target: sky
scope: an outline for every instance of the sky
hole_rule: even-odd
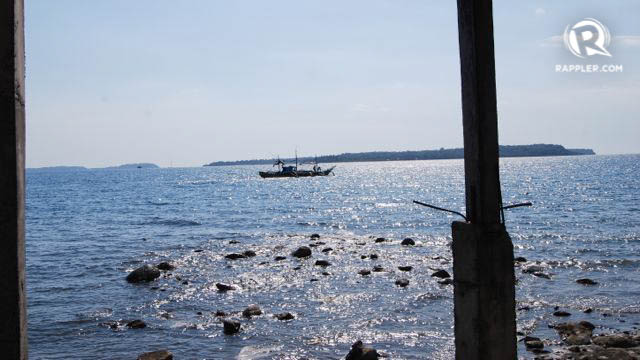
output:
[[[96,167],[148,161],[163,166],[199,166],[214,161],[294,156],[296,148],[300,156],[383,150],[413,150],[463,146],[456,2],[437,0],[334,0],[312,1],[286,0],[193,0],[182,2],[162,0],[120,0],[98,1],[74,0],[30,0],[26,2],[27,138],[27,167],[66,165]],[[500,144],[556,143],[569,147],[593,148],[598,154],[640,153],[640,24],[637,20],[640,4],[637,0],[621,1],[556,0],[536,1],[493,0],[499,136]],[[607,49],[612,56],[575,57],[563,44],[562,36],[566,27],[586,18],[595,18],[608,28],[613,39]],[[622,64],[622,73],[556,73],[557,65]]]

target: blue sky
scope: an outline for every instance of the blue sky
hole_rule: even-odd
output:
[[[102,166],[133,162],[153,162],[163,166],[199,166],[210,161],[291,156],[295,148],[303,155],[380,150],[427,149],[462,146],[462,135],[456,1],[394,0],[307,1],[285,0],[261,1],[191,1],[138,0],[134,1],[30,0],[26,2],[27,78],[27,167],[59,165]],[[640,1],[510,1],[494,1],[494,16],[500,144],[559,143],[569,147],[592,147],[599,153],[640,153],[640,101],[640,24],[637,20]],[[563,47],[561,36],[566,26],[588,17],[599,19],[612,33],[611,58],[578,59]],[[623,73],[555,73],[554,64],[591,64],[623,64]]]

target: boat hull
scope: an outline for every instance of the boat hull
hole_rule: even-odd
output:
[[[300,177],[309,177],[322,176],[326,176],[330,175],[334,168],[333,166],[332,168],[325,170],[318,171],[304,170],[300,170],[284,172],[266,171],[260,171],[259,174],[262,178],[277,178]]]

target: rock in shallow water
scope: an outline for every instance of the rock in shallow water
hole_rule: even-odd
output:
[[[223,320],[223,330],[224,334],[231,335],[239,332],[241,328],[241,326],[240,322],[231,320]]]
[[[415,245],[415,241],[413,239],[409,238],[404,238],[406,239],[402,240],[401,245],[407,246],[411,246]]]
[[[537,277],[548,279],[551,279],[551,276],[545,273],[541,272],[534,272],[531,274]]]
[[[450,274],[445,270],[442,269],[435,272],[431,275],[432,277],[445,278],[449,278],[450,276]]]
[[[175,266],[172,264],[168,262],[161,262],[156,266],[159,270],[166,271],[170,271],[175,269]]]
[[[576,282],[576,283],[584,285],[595,285],[599,284],[595,281],[591,279],[585,278],[581,279],[577,279]]]
[[[319,266],[326,267],[331,265],[328,261],[324,260],[317,260],[315,263],[316,266]]]
[[[247,250],[243,252],[243,255],[246,257],[255,257],[257,255],[255,251],[249,250]]]
[[[375,242],[377,243],[381,243],[386,241],[386,239],[382,237],[378,237],[380,238],[376,238]]]
[[[597,345],[602,346],[606,348],[628,348],[635,347],[639,345],[632,337],[626,334],[614,334],[612,335],[606,335],[595,337],[593,339],[593,343]]]
[[[173,360],[173,354],[167,350],[159,350],[157,351],[150,352],[144,353],[142,354],[137,357],[137,360]]]
[[[216,283],[216,287],[220,292],[224,292],[232,290],[234,290],[236,289],[232,286],[227,284],[221,283]]]
[[[247,257],[246,256],[242,254],[234,253],[232,253],[227,255],[226,254],[225,258],[231,260],[243,259]]]
[[[375,360],[379,359],[379,355],[375,349],[371,348],[364,347],[363,342],[359,340],[353,344],[351,349],[344,360]]]
[[[409,280],[407,279],[399,279],[395,281],[395,285],[400,286],[398,287],[403,287],[403,288],[409,285]]]
[[[291,313],[287,312],[285,313],[276,314],[273,316],[279,320],[284,321],[292,320],[295,318]]]
[[[397,268],[401,271],[403,271],[407,272],[412,270],[412,266],[400,266]]]
[[[160,277],[160,271],[155,267],[147,265],[138,268],[131,272],[126,278],[127,281],[131,283],[148,282],[152,281]]]
[[[544,344],[543,343],[539,338],[535,337],[526,336],[524,339],[525,347],[526,345],[527,350],[536,349],[540,349],[544,348]]]
[[[134,320],[129,322],[125,325],[129,328],[134,329],[141,329],[146,327],[147,326],[145,322],[141,320]]]
[[[309,247],[303,246],[301,247],[300,247],[291,254],[293,256],[297,258],[301,258],[308,257],[312,255],[311,249]]]
[[[371,271],[369,270],[363,269],[358,272],[359,275],[366,276],[371,274]]]
[[[589,322],[585,321],[582,321],[578,323],[571,322],[563,323],[558,324],[552,327],[559,333],[564,342],[570,345],[577,345],[588,344],[592,335],[592,332],[595,326]]]
[[[262,314],[262,310],[256,305],[249,305],[242,313],[244,317],[250,318],[253,316],[258,316]]]
[[[556,311],[552,314],[555,316],[562,317],[566,317],[571,315],[571,314],[565,311],[564,311],[558,310],[560,311]]]

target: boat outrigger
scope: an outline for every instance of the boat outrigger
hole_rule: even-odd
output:
[[[325,170],[324,170],[319,166],[315,160],[312,170],[298,169],[298,164],[297,153],[296,156],[296,162],[295,166],[285,166],[285,162],[279,159],[279,158],[275,161],[273,167],[277,166],[279,171],[259,171],[259,175],[263,178],[270,178],[293,177],[303,177],[326,176],[331,174],[335,166],[333,166]]]

